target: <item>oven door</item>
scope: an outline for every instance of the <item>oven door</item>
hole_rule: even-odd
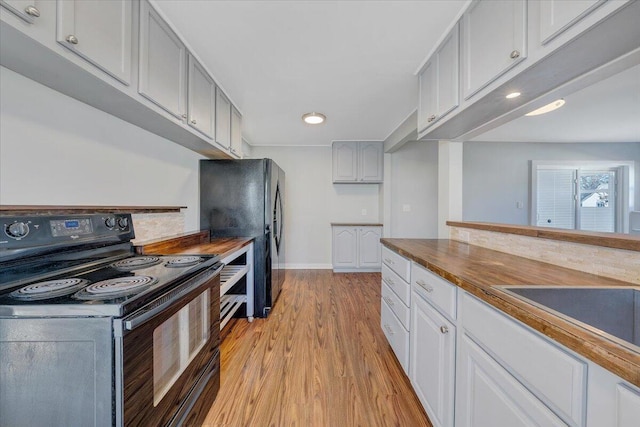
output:
[[[121,366],[116,371],[116,424],[127,426],[147,425],[166,426],[178,414],[184,416],[184,407],[192,407],[199,394],[206,396],[212,395],[198,382],[204,376],[211,377],[212,366],[218,360],[220,312],[219,273],[222,268],[213,267],[169,292],[130,316],[119,321],[122,338],[117,340],[116,351],[121,356],[116,358],[116,364]],[[218,374],[207,386],[217,388],[219,380]]]

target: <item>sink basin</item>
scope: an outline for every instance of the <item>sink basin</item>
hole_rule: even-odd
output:
[[[574,287],[552,286],[500,286],[502,290],[514,296],[555,314],[571,322],[575,323],[609,339],[640,353],[640,287]]]

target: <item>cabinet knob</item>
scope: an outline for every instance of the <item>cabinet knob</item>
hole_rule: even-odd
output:
[[[34,6],[32,5],[25,7],[25,13],[31,16],[36,17],[40,17],[40,13],[38,9]]]
[[[429,123],[435,120],[436,119],[436,115],[432,115],[428,117],[427,122],[429,122]]]
[[[190,123],[195,125],[196,124],[196,120],[194,119],[193,119],[190,121],[192,122]]]
[[[510,54],[510,58],[512,59],[516,59],[516,58],[520,57],[520,52],[517,50],[513,50]]]
[[[440,327],[440,330],[442,334],[447,334],[449,332],[448,327],[443,325],[443,326]]]
[[[79,41],[78,40],[76,36],[72,35],[69,35],[66,37],[66,41],[71,44],[76,45],[77,45]]]

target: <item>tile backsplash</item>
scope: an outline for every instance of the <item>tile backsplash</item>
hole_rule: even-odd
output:
[[[621,280],[640,285],[640,252],[582,244],[490,231],[456,227],[450,227],[450,235],[451,239],[494,250],[560,266],[593,274]]]
[[[173,212],[171,213],[159,213],[137,214],[132,214],[132,218],[136,238],[132,242],[137,245],[141,242],[172,236],[185,232],[185,225],[184,214],[180,212]]]

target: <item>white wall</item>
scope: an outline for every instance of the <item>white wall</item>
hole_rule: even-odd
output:
[[[285,226],[286,264],[287,268],[331,268],[331,222],[380,222],[379,203],[379,184],[332,184],[332,154],[331,147],[271,147],[253,146],[252,151],[252,158],[271,158],[286,172],[285,200]],[[362,209],[366,209],[367,214],[362,216]]]
[[[390,228],[388,236],[395,238],[437,238],[438,232],[437,226],[438,212],[438,141],[413,141],[405,144],[397,151],[390,154],[390,172],[384,178],[390,180],[388,200],[390,207],[388,211],[390,216],[385,222]],[[402,210],[408,204],[411,211]]]
[[[636,169],[640,162],[640,143],[560,143],[556,144],[546,143],[500,142],[465,142],[463,152],[463,221],[483,221],[524,225],[528,225],[530,178],[530,160],[627,160],[636,162]],[[637,209],[640,198],[640,173],[636,172],[635,197]],[[516,202],[524,202],[521,209],[516,208]]]
[[[0,66],[0,205],[141,205],[188,206],[183,212],[185,216],[185,232],[199,229],[198,186],[198,160],[201,156],[166,139],[144,130],[32,81]]]

